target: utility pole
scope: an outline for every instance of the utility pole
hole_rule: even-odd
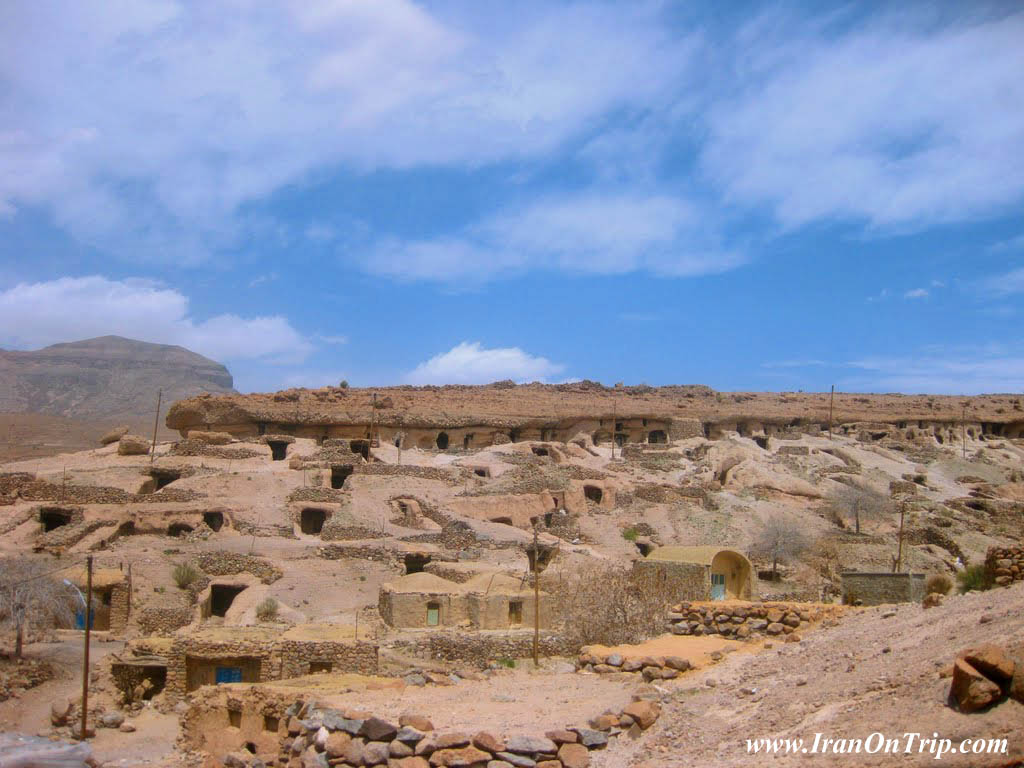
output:
[[[61,497],[61,503],[64,503],[65,499],[66,489],[66,465],[64,465],[63,470],[62,484]]]
[[[830,397],[829,414],[829,427],[828,429],[830,442],[833,438],[832,430],[833,428],[833,414],[834,392],[835,389],[834,384],[831,387]]]
[[[85,613],[83,673],[80,740],[85,741],[87,737],[87,719],[89,675],[90,634],[92,618],[92,591],[93,555],[88,555],[87,560],[87,587]]]
[[[611,459],[614,460],[615,456],[616,425],[617,419],[617,403],[613,400],[613,415],[611,429]]]
[[[904,523],[906,507],[906,502],[901,502],[900,507],[900,523],[898,535],[898,547],[895,571],[897,573],[901,572],[902,564],[902,556],[904,532]]]
[[[375,391],[372,395],[371,422],[370,429],[370,443],[372,448],[374,438],[376,412],[377,394]]]
[[[159,419],[159,415],[162,401],[162,388],[158,393],[158,400],[154,422],[153,434],[151,452],[151,463],[153,463],[155,456],[155,449]]]
[[[962,421],[962,434],[963,458],[966,459],[966,411],[967,407],[966,403],[963,404]]]
[[[534,627],[533,650],[533,659],[535,668],[539,667],[539,543],[538,526],[534,523],[533,552],[534,590],[535,601],[534,606]]]

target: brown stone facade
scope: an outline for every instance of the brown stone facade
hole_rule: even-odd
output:
[[[875,573],[845,572],[841,574],[841,586],[843,602],[849,604],[874,605],[905,602],[918,602],[924,597],[925,587],[925,574],[879,572]]]

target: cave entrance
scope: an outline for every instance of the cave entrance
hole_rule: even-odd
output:
[[[128,536],[136,534],[136,529],[134,521],[125,521],[117,528],[117,536]]]
[[[168,526],[167,533],[168,536],[178,538],[190,533],[194,530],[192,526],[185,523],[182,523],[174,523]]]
[[[470,449],[473,441],[473,434],[466,434],[463,439],[463,449],[466,450]]]
[[[472,469],[475,475],[482,478],[487,478],[491,477],[489,468],[485,467],[476,467]]]
[[[584,495],[587,500],[599,504],[603,501],[603,491],[600,487],[593,485],[584,485]]]
[[[71,512],[56,508],[45,508],[40,510],[39,515],[39,522],[43,525],[44,532],[48,532],[71,523],[72,517]]]
[[[514,525],[512,519],[507,516],[500,516],[498,517],[491,518],[490,522],[512,526]]]
[[[431,556],[426,554],[418,553],[409,553],[404,556],[404,563],[405,573],[408,574],[423,572],[425,565],[431,561]]]
[[[449,437],[446,432],[442,432],[437,435],[435,443],[436,443],[436,447],[440,450],[447,450],[449,446]]]
[[[664,430],[653,430],[648,433],[648,442],[651,444],[664,444],[668,443],[667,434]]]
[[[766,436],[761,435],[757,436],[753,436],[753,440],[761,449],[765,450],[769,450],[769,438]]]
[[[210,616],[224,617],[238,595],[247,588],[244,586],[240,586],[215,584],[211,586],[210,603]]]
[[[549,455],[549,452],[547,448],[543,446],[533,446],[531,449],[533,454],[540,457],[545,457]]]
[[[224,516],[222,512],[216,511],[203,512],[203,522],[211,529],[215,532],[219,532],[223,526],[224,522]]]
[[[303,508],[300,514],[300,529],[303,534],[312,535],[316,535],[321,533],[327,517],[326,510],[315,508]]]
[[[271,449],[272,455],[272,460],[276,461],[280,461],[286,458],[288,442],[276,440],[272,440],[267,442]]]
[[[331,487],[334,489],[342,489],[348,477],[353,474],[354,469],[352,465],[340,465],[331,467]]]
[[[170,484],[180,479],[182,474],[180,470],[161,468],[153,468],[149,470],[149,474],[153,481],[153,492],[159,491]]]
[[[370,440],[352,440],[350,443],[350,449],[352,453],[361,455],[365,460],[369,460],[370,456]]]
[[[651,543],[647,542],[637,541],[635,544],[639,552],[642,556],[647,557],[653,550],[655,548]]]

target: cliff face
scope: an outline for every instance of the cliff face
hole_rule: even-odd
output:
[[[223,365],[178,346],[153,344],[114,336],[106,336],[77,342],[57,344],[37,351],[0,351],[0,411],[44,413],[78,419],[122,421],[133,424],[153,417],[158,391],[163,389],[164,409],[173,401],[205,393],[234,394],[232,376]]]
[[[448,429],[467,429],[485,427],[527,440],[525,428],[538,432],[536,439],[564,439],[578,431],[610,428],[614,414],[617,431],[630,432],[634,420],[637,431],[669,429],[673,436],[693,428],[688,421],[707,432],[717,426],[744,434],[759,432],[769,425],[781,430],[816,425],[827,429],[831,401],[828,393],[718,393],[701,386],[607,388],[590,382],[556,385],[498,383],[486,386],[402,387],[371,389],[295,389],[277,393],[193,398],[176,403],[167,414],[167,427],[185,432],[189,429],[220,429],[240,436],[277,432],[306,436],[362,437],[365,431],[339,429],[374,425],[397,429]],[[936,425],[945,430],[958,429],[966,405],[967,428],[974,432],[1016,438],[1024,426],[1024,396],[992,395],[965,397],[919,395],[867,395],[836,393],[832,411],[833,423],[882,423],[902,430],[931,428]],[[377,397],[377,410],[372,407],[374,393]]]

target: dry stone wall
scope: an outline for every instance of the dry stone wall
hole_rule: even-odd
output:
[[[841,585],[843,602],[847,604],[874,605],[905,602],[918,602],[924,597],[925,587],[925,575],[906,573],[866,573],[846,572],[841,574]]]
[[[1015,547],[993,548],[988,551],[985,562],[986,569],[995,585],[1006,586],[1018,581],[1024,581],[1024,545]]]
[[[424,658],[471,663],[483,669],[496,660],[525,658],[532,655],[533,630],[512,631],[506,632],[489,630],[480,632],[460,631],[456,632],[434,631],[409,639],[400,639],[391,643],[391,647],[398,648]],[[576,653],[577,648],[567,639],[555,632],[541,631],[540,636],[540,653],[545,656],[564,656]]]
[[[329,664],[332,672],[336,671],[355,672],[372,676],[378,672],[378,646],[370,643],[310,642],[283,640],[274,648],[274,654],[279,660],[279,677],[285,679],[309,674],[311,663]]]
[[[226,551],[202,552],[197,559],[198,566],[207,574],[211,576],[223,576],[234,575],[244,572],[250,573],[258,578],[265,584],[272,584],[283,576],[283,572],[264,559],[254,556]]]
[[[191,623],[193,616],[193,609],[184,606],[172,607],[160,607],[154,606],[141,609],[138,614],[137,624],[141,632],[146,635],[169,636],[177,630]]]
[[[683,602],[672,607],[667,630],[677,635],[706,635],[715,634],[740,639],[746,639],[759,636],[780,636],[793,634],[823,620],[835,620],[844,610],[842,606],[820,605],[809,605],[805,603],[768,602],[762,603],[729,601],[728,603],[702,602]]]

